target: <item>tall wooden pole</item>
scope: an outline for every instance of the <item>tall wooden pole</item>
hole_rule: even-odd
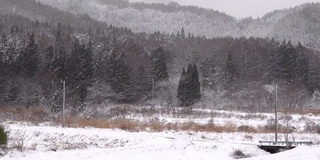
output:
[[[155,103],[154,102],[155,92],[154,94],[155,90],[155,81],[152,77],[152,107],[154,107]]]
[[[277,83],[275,86],[275,140],[277,143],[277,131],[278,133],[277,125],[278,121],[277,123],[277,97],[278,99],[277,94]]]
[[[62,127],[65,127],[65,119],[64,115],[65,109],[65,81],[63,81],[63,97],[62,112]]]

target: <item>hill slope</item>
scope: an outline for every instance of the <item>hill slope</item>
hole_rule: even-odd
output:
[[[168,5],[160,4],[130,3],[126,1],[102,0],[92,0],[88,1],[80,0],[39,0],[41,3],[55,7],[65,11],[69,11],[78,14],[86,14],[99,21],[114,25],[114,26],[127,27],[137,32],[146,32],[150,33],[155,31],[159,31],[169,33],[177,33],[183,26],[186,31],[196,35],[212,37],[224,37],[228,36],[235,37],[273,37],[279,40],[289,39],[295,42],[300,41],[307,46],[313,48],[320,48],[319,41],[317,38],[320,34],[320,3],[305,4],[294,8],[272,12],[267,14],[263,17],[258,19],[247,18],[239,21],[232,17],[220,12],[192,6],[180,6],[174,3],[169,3]]]

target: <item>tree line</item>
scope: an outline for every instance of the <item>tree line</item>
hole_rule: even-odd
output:
[[[7,105],[24,105],[28,107],[39,105],[50,107],[52,111],[57,112],[61,111],[62,95],[62,81],[66,81],[67,103],[70,108],[82,111],[86,107],[106,102],[142,105],[149,105],[153,100],[159,104],[171,106],[191,106],[206,99],[212,100],[216,98],[233,100],[237,98],[248,101],[242,97],[251,90],[251,96],[256,96],[254,99],[269,105],[265,95],[255,93],[261,91],[261,86],[274,83],[281,84],[286,87],[297,86],[299,91],[305,91],[306,99],[320,88],[319,55],[317,51],[306,48],[300,43],[294,45],[289,41],[278,42],[272,39],[252,38],[209,38],[196,36],[189,34],[183,28],[177,33],[168,34],[157,32],[152,34],[142,33],[133,33],[128,29],[109,26],[94,29],[90,27],[86,29],[73,27],[68,24],[49,22],[32,21],[23,17],[11,15],[3,15],[0,19],[0,31],[1,35],[0,48],[0,103]],[[254,104],[259,102],[250,101]]]

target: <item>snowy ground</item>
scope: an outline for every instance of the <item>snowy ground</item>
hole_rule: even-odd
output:
[[[1,157],[2,160],[12,160],[16,159],[23,160],[69,160],[73,159],[86,160],[91,160],[110,159],[114,160],[121,159],[139,160],[162,159],[168,160],[185,159],[212,159],[223,160],[234,159],[232,153],[239,148],[245,155],[250,155],[252,160],[288,159],[295,160],[305,159],[312,160],[320,160],[320,145],[308,146],[302,146],[292,150],[272,155],[264,151],[260,150],[257,146],[259,140],[273,140],[273,134],[226,133],[181,132],[169,131],[155,133],[151,132],[130,132],[118,130],[87,128],[62,128],[45,124],[38,126],[34,126],[28,123],[14,122],[3,123],[11,137],[9,146],[14,147],[23,144],[23,153],[16,150],[10,151],[5,157]],[[318,144],[320,141],[320,136],[317,134],[295,134],[295,140],[312,140]]]

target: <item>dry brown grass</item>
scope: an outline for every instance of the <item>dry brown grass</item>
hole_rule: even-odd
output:
[[[156,132],[160,132],[168,129],[169,127],[166,125],[165,125],[158,121],[153,121],[148,125],[150,126],[145,126],[145,128],[150,127],[151,130]]]
[[[231,121],[227,121],[222,125],[218,125],[211,122],[205,124],[201,124],[191,121],[183,123],[165,123],[161,122],[157,119],[147,122],[135,121],[135,120],[123,118],[125,116],[120,116],[116,119],[92,118],[76,117],[78,116],[67,115],[65,120],[66,126],[71,127],[81,128],[88,127],[101,128],[120,129],[133,132],[144,131],[161,132],[166,130],[181,131],[207,132],[228,133],[238,132],[251,133],[270,133],[274,132],[274,127],[270,126],[267,127],[265,126],[259,128],[255,128],[251,126],[238,126]],[[3,113],[16,115],[20,118],[15,120],[28,121],[35,123],[47,121],[51,114],[48,110],[40,108],[30,108],[28,109],[24,107],[14,107],[10,108],[0,108],[0,112]],[[130,106],[117,106],[117,109],[115,110],[115,114],[123,115],[132,112],[133,108]],[[52,122],[61,123],[61,119],[60,114],[56,114],[56,118],[50,119],[48,120]],[[155,112],[153,109],[149,109],[151,116]],[[220,112],[218,116],[231,116],[232,114],[224,115],[226,114],[220,115]],[[265,118],[259,115],[255,118]],[[248,117],[252,117],[251,113]]]
[[[220,133],[224,132],[227,133],[236,132],[236,128],[234,124],[229,122],[222,126],[223,125],[216,125],[212,123],[204,124],[200,124],[193,122],[188,122],[186,123],[180,124],[176,126],[174,130],[181,131],[187,131],[204,132],[215,132]]]
[[[243,125],[238,127],[237,128],[238,133],[239,132],[252,133],[258,133],[259,131],[255,128],[251,126]]]
[[[35,124],[40,123],[48,119],[50,112],[51,111],[42,108],[36,107],[29,107],[31,108],[23,107],[1,107],[0,110],[0,115],[1,117],[6,119],[7,120],[22,121],[26,121],[30,122],[35,123]]]
[[[89,119],[81,118],[67,117],[65,120],[65,122],[66,126],[70,127],[74,127],[78,128],[79,127],[81,128],[85,127],[104,128],[116,129],[116,128],[128,131],[139,131],[140,127],[141,129],[143,125],[132,120],[126,119],[107,120],[99,119]]]
[[[240,118],[248,120],[253,119],[258,119],[263,120],[267,119],[267,116],[262,114],[248,113],[246,114],[245,115],[240,117]]]
[[[140,131],[144,131],[161,132],[166,130],[183,131],[206,132],[228,133],[237,132],[246,132],[250,133],[255,132],[259,132],[251,127],[249,131],[245,130],[238,131],[234,123],[228,122],[224,125],[216,125],[211,123],[205,124],[200,124],[193,122],[188,122],[179,124],[175,123],[171,123],[165,124],[158,121],[144,122],[140,122],[128,119],[105,120],[101,119],[87,119],[77,118],[67,117],[65,123],[66,121],[66,126],[71,127],[78,127],[82,128],[87,127],[102,128],[119,129],[134,132]]]
[[[307,108],[295,108],[291,109],[283,109],[278,112],[289,114],[296,114],[305,115],[307,114],[320,115],[320,109],[318,108],[309,109]]]

